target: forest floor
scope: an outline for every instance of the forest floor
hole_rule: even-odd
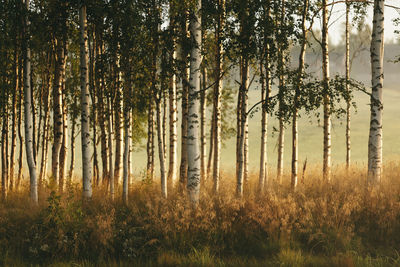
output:
[[[82,201],[79,183],[73,184],[61,194],[53,192],[49,186],[41,189],[39,205],[34,207],[29,201],[27,187],[9,193],[6,200],[0,204],[0,266],[304,266],[400,266],[400,162],[393,162],[385,165],[383,181],[379,187],[366,187],[365,169],[351,169],[348,173],[343,169],[336,169],[329,184],[321,180],[318,167],[305,173],[304,180],[293,193],[289,188],[289,177],[284,177],[281,185],[270,182],[265,193],[257,194],[257,175],[251,176],[245,191],[245,197],[241,200],[234,197],[235,185],[234,176],[225,174],[221,182],[221,192],[217,195],[213,194],[211,180],[203,184],[200,203],[196,210],[191,209],[185,196],[179,189],[170,190],[168,199],[162,199],[158,182],[142,181],[134,183],[130,188],[129,202],[124,205],[118,193],[115,201],[110,201],[102,187],[95,188],[93,199],[87,202]]]

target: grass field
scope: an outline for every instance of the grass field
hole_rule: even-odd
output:
[[[218,195],[213,194],[210,183],[203,184],[200,203],[197,210],[191,209],[185,196],[176,189],[171,190],[167,201],[161,198],[159,183],[137,182],[130,188],[130,199],[128,205],[122,204],[120,193],[115,202],[108,200],[102,187],[95,189],[93,200],[89,202],[81,202],[81,185],[75,184],[60,196],[48,188],[40,190],[39,207],[32,206],[29,202],[27,189],[10,193],[6,202],[0,202],[0,266],[339,266],[400,266],[400,163],[392,162],[385,165],[385,175],[379,188],[365,188],[365,169],[352,168],[347,176],[342,168],[335,169],[330,185],[320,180],[320,168],[313,168],[307,172],[304,184],[300,184],[294,193],[290,189],[287,176],[281,185],[270,183],[265,194],[259,195],[255,193],[257,176],[252,176],[250,182],[245,188],[245,197],[241,200],[234,198],[235,183],[229,178],[234,176],[225,172]]]

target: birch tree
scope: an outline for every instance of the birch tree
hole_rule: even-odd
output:
[[[80,32],[80,52],[81,74],[81,126],[82,168],[83,190],[83,198],[92,198],[92,169],[90,155],[90,131],[89,133],[90,125],[90,116],[89,107],[90,95],[88,85],[89,85],[88,68],[88,45],[87,26],[86,5],[84,1],[81,1],[79,10]]]
[[[36,164],[34,159],[33,150],[34,150],[33,143],[33,126],[32,117],[33,117],[31,105],[32,98],[31,75],[31,62],[30,39],[30,31],[29,29],[30,25],[29,14],[28,16],[30,0],[25,0],[25,6],[24,27],[24,45],[23,49],[24,57],[24,69],[23,73],[24,77],[24,97],[25,131],[25,136],[26,156],[28,164],[29,169],[30,181],[30,195],[32,202],[37,203],[38,201],[37,177],[36,168]]]
[[[329,60],[328,37],[328,9],[327,0],[322,0],[322,43],[321,41],[322,49],[322,63],[323,85],[323,136],[323,175],[326,180],[330,181],[331,171],[331,112],[330,107],[329,84]]]
[[[370,102],[371,111],[370,124],[368,147],[368,182],[371,184],[376,184],[380,182],[382,174],[382,122],[383,100],[382,94],[383,84],[383,69],[384,47],[384,8],[385,0],[374,0],[373,26],[370,53],[371,58],[372,92]]]
[[[200,186],[200,157],[199,134],[199,128],[200,124],[199,117],[199,93],[201,89],[200,87],[201,65],[202,58],[201,53],[202,40],[201,27],[201,0],[197,0],[194,5],[190,13],[190,38],[191,42],[190,63],[189,97],[188,108],[188,131],[187,136],[188,170],[188,174],[187,187],[190,201],[195,206],[199,202]]]

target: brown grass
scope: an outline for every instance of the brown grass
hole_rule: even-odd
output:
[[[185,195],[178,189],[170,190],[168,199],[162,199],[158,182],[135,182],[130,188],[128,205],[123,204],[119,192],[114,202],[109,199],[104,188],[95,188],[93,200],[86,202],[81,201],[80,184],[74,184],[60,196],[47,187],[40,190],[40,202],[38,206],[30,204],[26,187],[17,192],[10,192],[5,202],[0,204],[0,259],[0,264],[7,265],[14,256],[25,262],[45,262],[76,261],[109,265],[122,265],[126,262],[135,262],[139,265],[194,265],[198,266],[219,265],[258,265],[317,266],[329,264],[335,266],[387,266],[400,264],[398,253],[400,249],[400,163],[394,162],[386,164],[381,185],[377,187],[366,187],[365,169],[352,169],[347,173],[341,166],[335,169],[330,183],[321,180],[318,166],[307,170],[304,184],[300,184],[294,193],[289,189],[289,177],[285,177],[281,186],[271,181],[267,187],[267,192],[261,195],[256,193],[257,175],[252,175],[246,188],[245,197],[240,200],[234,197],[235,181],[232,175],[223,174],[221,185],[221,193],[213,195],[211,180],[202,184],[201,199],[198,209],[191,209]]]

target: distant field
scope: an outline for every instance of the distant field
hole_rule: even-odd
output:
[[[384,130],[383,149],[384,159],[395,159],[400,158],[400,89],[392,86],[384,88]],[[354,164],[361,165],[366,163],[367,155],[367,148],[370,112],[369,109],[369,96],[362,93],[356,93],[357,111],[352,113],[351,135],[352,147],[352,161]],[[318,125],[317,119],[308,117],[304,115],[300,118],[299,127],[299,160],[301,165],[307,157],[308,164],[318,164],[322,163],[322,125]],[[332,122],[332,162],[334,166],[345,162],[345,118],[339,120],[334,118]],[[260,147],[260,113],[256,113],[249,121],[250,171],[258,171]],[[277,155],[276,156],[277,134],[272,133],[273,127],[278,128],[278,122],[274,117],[270,117],[268,125],[268,161],[271,171],[275,170]],[[235,153],[236,139],[232,138],[224,141],[221,157],[221,162],[223,169],[230,169],[235,166]],[[291,125],[287,125],[285,136],[285,148],[284,159],[286,171],[290,171],[291,143]],[[135,152],[134,158],[135,174],[144,169],[146,164],[145,150]],[[260,90],[251,90],[249,93],[249,106],[251,106],[259,101]],[[232,118],[236,118],[235,114]],[[158,157],[156,161],[158,164]]]

